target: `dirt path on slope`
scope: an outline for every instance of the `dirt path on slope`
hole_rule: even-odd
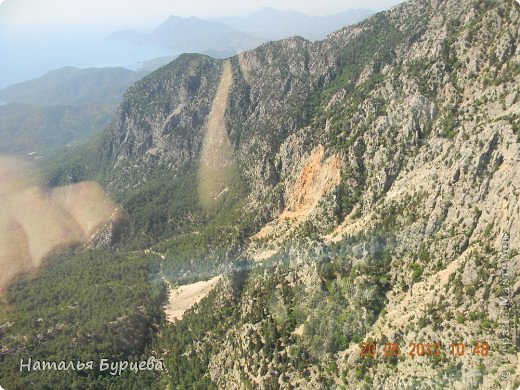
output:
[[[224,63],[221,77],[208,119],[204,138],[198,175],[198,184],[199,198],[203,206],[211,206],[221,195],[225,193],[230,184],[232,177],[232,170],[234,166],[234,153],[227,132],[225,117],[230,90],[233,83],[231,62],[227,61]]]

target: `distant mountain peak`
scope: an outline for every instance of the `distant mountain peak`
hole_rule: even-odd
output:
[[[236,53],[240,51],[251,49],[261,44],[263,40],[257,38],[233,28],[221,22],[212,20],[206,20],[193,16],[185,18],[174,15],[171,15],[162,23],[150,33],[138,33],[134,31],[119,31],[110,35],[107,39],[130,42],[135,44],[146,45],[164,48],[170,50],[172,55],[179,54],[185,52],[195,52],[204,53],[211,52],[228,56]]]
[[[295,15],[307,17],[309,16],[301,12],[292,10],[281,10],[271,7],[263,7],[256,10],[258,11],[253,12],[250,16],[258,16],[279,15]]]
[[[281,39],[293,36],[301,36],[307,39],[316,40],[323,39],[329,34],[346,26],[358,23],[374,13],[375,11],[359,9],[349,10],[335,14],[323,16],[309,16],[301,12],[290,10],[280,10],[270,7],[263,7],[246,17],[225,17],[214,19],[227,25],[237,30],[259,37],[272,40]]]

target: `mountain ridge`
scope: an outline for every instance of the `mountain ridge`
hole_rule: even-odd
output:
[[[227,130],[250,195],[242,214],[253,216],[252,236],[232,240],[242,257],[276,263],[273,277],[256,273],[249,279],[246,297],[239,305],[243,310],[238,324],[228,331],[220,352],[210,358],[210,375],[220,388],[238,385],[233,376],[238,373],[256,384],[309,384],[305,374],[320,382],[316,365],[323,367],[335,360],[346,373],[344,379],[332,372],[329,383],[361,383],[370,376],[372,384],[399,383],[413,374],[433,385],[459,386],[471,380],[491,386],[501,379],[489,369],[479,377],[476,363],[465,362],[459,378],[436,379],[434,367],[418,368],[409,361],[395,362],[398,375],[390,373],[384,363],[369,366],[355,354],[363,331],[352,324],[361,319],[358,309],[343,307],[341,291],[350,283],[375,285],[377,293],[365,306],[373,337],[392,340],[392,335],[402,331],[408,340],[440,338],[447,341],[452,328],[465,340],[485,338],[497,348],[497,336],[488,326],[501,318],[495,302],[484,297],[501,282],[497,279],[486,288],[489,273],[481,266],[496,267],[492,256],[503,249],[484,233],[488,230],[498,240],[506,234],[510,243],[518,243],[518,203],[512,201],[519,186],[514,166],[518,163],[518,103],[513,80],[518,76],[518,31],[513,27],[519,16],[518,4],[509,0],[490,3],[421,0],[405,3],[353,27],[334,32],[323,42],[313,43],[297,38],[269,43],[233,58],[233,83],[226,112]],[[139,109],[150,104],[125,105],[109,129],[111,158],[121,168],[124,161],[132,161],[132,171],[121,170],[109,187],[128,183],[129,172],[147,175],[151,167],[165,163],[172,169],[197,161],[210,101],[194,97],[202,91],[214,97],[217,81],[205,74],[220,74],[222,63],[196,56],[184,58],[163,69],[164,75],[173,71],[177,80],[166,134],[153,129],[170,112],[147,114]],[[260,320],[267,327],[277,324],[282,335],[314,357],[302,372],[279,363],[266,340],[259,352],[267,361],[259,364],[267,373],[258,379],[253,362],[236,367],[234,361],[258,362],[255,349],[236,349],[233,339],[248,343],[256,337],[268,337],[261,329],[251,328],[246,300],[259,297],[254,291],[279,282],[279,291],[317,288],[331,296],[317,314],[301,305],[273,296],[273,306],[266,304],[274,319]],[[297,183],[318,180],[324,167],[308,168],[316,147],[324,147],[323,159],[330,157],[340,160],[341,177],[299,221],[282,216],[292,209],[291,198],[300,199],[311,188]],[[297,310],[307,314],[295,323],[287,320],[283,310]],[[485,364],[498,370],[513,366],[496,356]],[[509,249],[508,266],[516,270],[519,259],[517,249]],[[127,96],[149,89],[156,72]],[[495,208],[502,205],[508,224],[494,220]],[[333,337],[347,337],[346,356]],[[303,326],[303,339],[289,335],[294,326]],[[344,321],[333,316],[339,306],[348,311]],[[147,102],[161,101],[161,94],[154,89]],[[189,127],[190,143],[177,138]],[[134,130],[131,117],[145,121]],[[330,234],[337,246],[329,245],[323,234]],[[269,375],[272,370],[287,372],[283,377]],[[177,251],[160,243],[170,257]],[[336,278],[328,279],[327,269],[335,270]],[[459,309],[472,314],[462,321]],[[356,251],[367,244],[370,249],[365,254]],[[441,311],[446,312],[446,320],[437,319]],[[262,239],[250,238],[263,230]],[[145,157],[152,147],[155,157]],[[446,307],[450,299],[460,304]],[[448,361],[441,364],[449,372]],[[484,301],[487,309],[478,311]]]
[[[296,11],[279,11],[273,8],[262,8],[247,17],[224,17],[205,20],[193,16],[185,18],[172,15],[150,33],[142,33],[129,29],[115,32],[108,36],[108,40],[126,41],[139,45],[153,45],[173,49],[175,53],[190,52],[198,52],[204,54],[210,54],[222,58],[234,55],[238,52],[249,50],[268,40],[276,40],[293,36],[303,36],[309,39],[323,39],[329,33],[342,27],[360,22],[375,12],[369,10],[361,9],[351,10],[327,16],[315,16],[311,17]]]
[[[43,105],[70,105],[94,103],[99,104],[118,104],[127,88],[146,74],[146,72],[136,72],[121,67],[117,68],[86,68],[82,69],[71,66],[67,66],[46,73],[38,78],[9,86],[0,90],[0,100],[6,103],[19,103]]]

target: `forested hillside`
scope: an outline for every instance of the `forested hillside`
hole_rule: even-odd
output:
[[[253,388],[389,388],[515,389],[519,386],[517,307],[520,297],[520,192],[519,4],[512,0],[413,0],[339,31],[316,43],[297,38],[268,43],[224,61],[196,54],[184,55],[131,86],[107,130],[88,145],[64,154],[46,165],[46,179],[51,187],[91,179],[99,181],[126,213],[119,240],[107,249],[78,250],[55,256],[30,283],[21,278],[5,293],[5,325],[1,325],[2,367],[15,367],[21,356],[53,357],[58,346],[75,345],[74,353],[84,356],[106,353],[120,359],[151,355],[164,357],[166,372],[147,375],[129,373],[113,378],[96,373],[11,373],[6,383],[21,387],[37,378],[42,389],[71,380],[103,387],[213,388],[228,389]],[[162,312],[169,289],[222,274],[219,285],[174,323],[165,322]],[[56,338],[34,341],[40,321],[48,327],[64,326]],[[44,291],[42,309],[28,305]],[[62,279],[75,280],[74,290],[57,281]],[[378,349],[376,354],[363,352],[362,344]],[[418,344],[430,350],[417,353]]]
[[[37,79],[13,85],[0,90],[0,136],[1,140],[0,153],[31,153],[39,155],[48,154],[68,145],[76,146],[87,141],[94,135],[102,131],[110,122],[128,87],[148,73],[146,72],[136,72],[121,68],[98,68],[80,69],[73,67],[66,67],[49,72]]]

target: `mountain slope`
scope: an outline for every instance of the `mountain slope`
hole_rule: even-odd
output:
[[[460,386],[471,381],[491,387],[500,382],[500,373],[513,367],[508,359],[515,357],[500,345],[495,327],[505,315],[498,306],[502,283],[513,287],[518,275],[506,280],[499,274],[500,261],[511,270],[518,269],[519,232],[518,209],[518,85],[518,5],[510,0],[491,3],[414,1],[378,15],[359,25],[333,34],[325,41],[314,44],[296,38],[266,45],[233,59],[233,84],[226,108],[227,130],[249,190],[249,206],[242,213],[253,215],[262,239],[239,240],[242,256],[283,261],[273,276],[253,272],[242,302],[237,305],[237,322],[225,337],[207,338],[208,343],[219,342],[221,352],[210,357],[210,376],[220,387],[239,386],[235,379],[240,375],[255,384],[281,383],[302,385],[310,381],[353,384],[365,381],[398,385],[413,377],[436,386]],[[110,131],[109,148],[113,162],[132,161],[132,172],[149,172],[150,167],[164,163],[173,168],[199,159],[210,102],[197,96],[214,96],[218,78],[223,63],[195,57],[173,63],[167,71],[175,73],[177,89],[165,110],[144,113],[142,108],[157,104],[170,88],[159,73],[139,84],[130,96],[145,98],[135,105],[126,101]],[[419,368],[409,357],[394,362],[391,369],[385,362],[360,360],[358,348],[364,336],[394,341],[397,333],[410,342],[440,340],[446,353],[440,360]],[[479,359],[468,359],[453,367],[447,355],[453,338],[468,344],[483,339],[499,352],[487,358],[485,371],[478,368]],[[281,285],[269,293],[272,300],[257,305],[269,314],[256,329],[246,302],[257,299],[263,286]],[[277,359],[263,326],[277,326],[274,342],[283,338],[292,366]],[[337,160],[342,176],[322,186],[315,184],[325,173],[328,156]],[[368,301],[341,298],[350,288],[361,289],[365,286],[374,286]],[[234,339],[248,344],[257,337],[263,339],[258,351],[234,348]],[[285,290],[295,293],[303,289],[309,296],[301,303],[291,302]],[[124,168],[111,179],[115,188],[129,180]],[[301,215],[299,208],[317,188],[324,188]],[[301,371],[295,368],[300,358],[291,351],[295,347],[308,354]],[[331,361],[338,365],[338,370],[319,377],[317,367],[327,367]],[[325,149],[321,165],[309,166],[318,147]],[[313,309],[306,304],[326,293],[328,303]],[[301,313],[294,323],[279,313]],[[302,325],[303,337],[292,336],[291,332]],[[457,372],[454,376],[440,377],[439,372]],[[146,157],[152,149],[156,160]],[[272,371],[286,373],[273,378]],[[363,319],[358,305],[365,306]],[[257,365],[264,375],[256,375]]]
[[[35,153],[39,155],[55,151],[69,144],[75,144],[87,142],[93,135],[102,131],[112,120],[115,109],[114,105],[101,105],[87,104],[76,106],[38,106],[14,103],[0,106],[0,153]]]
[[[101,138],[76,153],[51,174],[52,185],[98,177],[128,212],[128,224],[119,249],[162,254],[158,276],[179,284],[226,274],[214,290],[174,325],[162,324],[153,349],[164,358],[168,371],[160,380],[161,387],[274,388],[512,388],[519,386],[517,315],[513,308],[520,304],[520,270],[519,137],[520,8],[516,1],[414,0],[312,43],[298,37],[266,44],[225,61],[198,55],[184,55],[130,87],[115,117]],[[208,138],[223,147],[212,176],[219,180],[232,165],[235,169],[223,192],[211,191],[211,208],[204,203],[198,181],[208,164]],[[361,344],[373,342],[379,352],[362,356]]]

